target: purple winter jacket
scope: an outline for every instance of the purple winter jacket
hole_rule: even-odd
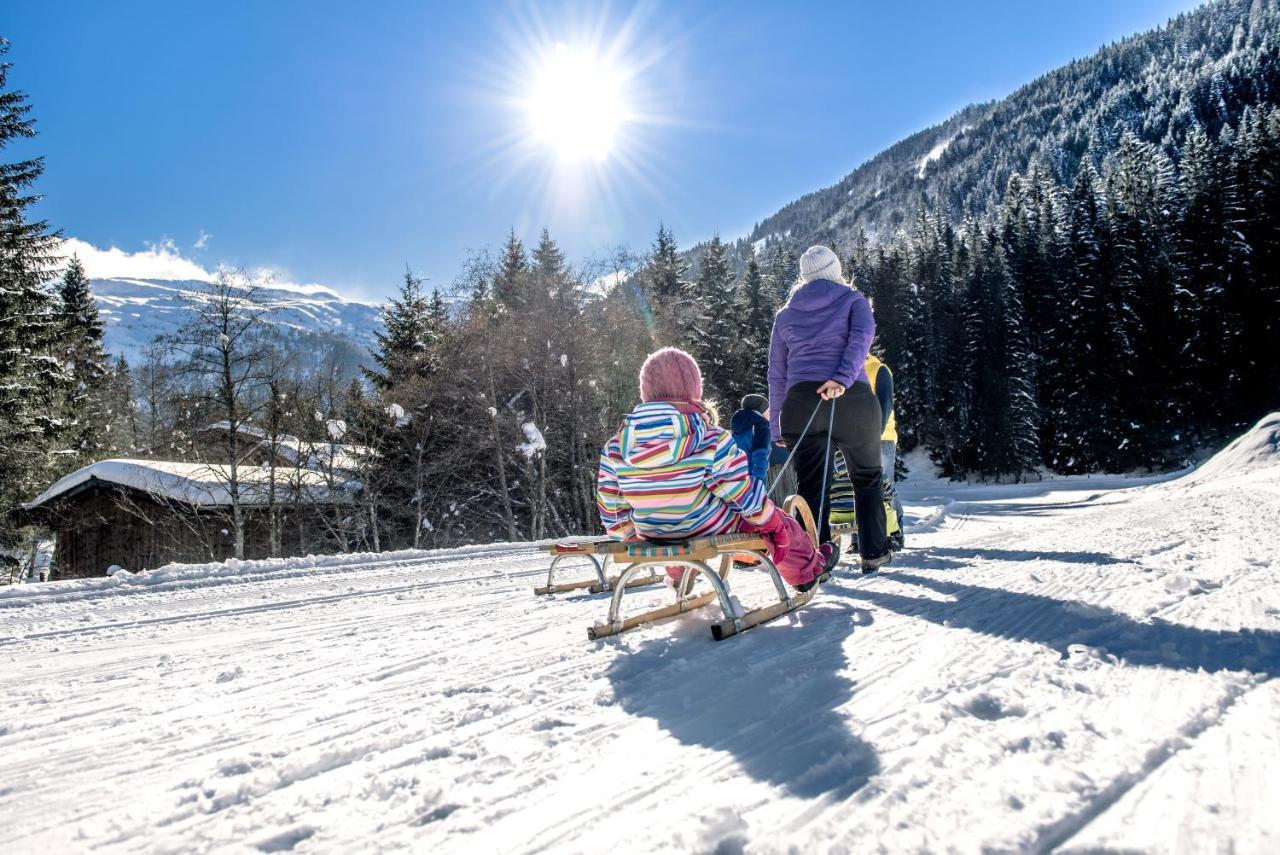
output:
[[[867,381],[864,365],[875,334],[875,322],[869,302],[862,293],[846,285],[820,279],[805,284],[793,293],[788,303],[776,316],[771,338],[768,371],[770,418],[774,436],[781,436],[780,421],[782,405],[788,389],[798,382],[835,380],[847,388],[859,380]]]

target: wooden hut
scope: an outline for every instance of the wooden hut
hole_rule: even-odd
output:
[[[234,556],[230,467],[220,464],[118,459],[97,462],[63,477],[22,508],[27,520],[48,526],[56,535],[52,579],[102,576],[115,566],[137,573],[173,562],[201,562],[223,560]],[[306,470],[284,470],[252,465],[237,467],[235,480],[245,523],[245,558],[270,557],[273,519],[278,534],[280,556],[334,552],[342,547],[338,533],[358,484],[336,482],[322,473]]]

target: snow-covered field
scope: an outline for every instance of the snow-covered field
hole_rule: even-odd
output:
[[[846,570],[801,613],[717,644],[698,613],[592,644],[585,628],[605,615],[606,596],[533,597],[546,561],[528,545],[194,568],[0,590],[0,849],[6,852],[124,851],[721,852],[1280,851],[1280,655],[1280,465],[1278,419],[1188,477],[1160,480],[1088,479],[986,488],[909,482],[910,547],[884,576],[860,579]],[[763,574],[741,570],[734,590],[747,604],[766,597]],[[636,604],[663,594],[635,591]]]

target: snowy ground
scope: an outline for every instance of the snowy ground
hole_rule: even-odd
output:
[[[883,577],[857,578],[846,571],[801,613],[718,644],[708,635],[709,614],[695,614],[593,644],[584,630],[606,610],[605,596],[533,597],[545,561],[528,546],[165,570],[148,576],[0,590],[0,846],[5,852],[204,851],[640,852],[1101,851],[1274,852],[1280,850],[1280,683],[1268,678],[1280,670],[1280,457],[1237,454],[1206,476],[1147,482],[1099,478],[993,489],[918,482],[905,491],[912,528],[908,550]],[[766,596],[762,573],[742,571],[734,590],[749,604]]]

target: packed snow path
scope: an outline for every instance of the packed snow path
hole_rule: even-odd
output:
[[[0,590],[0,848],[7,852],[118,851],[240,851],[603,852],[1279,851],[1280,847],[1280,682],[1268,679],[1280,669],[1280,468],[1273,466],[1151,483],[1096,478],[992,489],[917,483],[908,489],[909,548],[885,575],[861,579],[846,569],[802,612],[718,644],[707,632],[714,608],[592,644],[585,631],[608,608],[605,596],[533,597],[547,560],[527,545],[169,570],[147,576]],[[734,591],[743,602],[769,597],[764,573],[740,571]],[[632,608],[665,593],[641,590]]]

